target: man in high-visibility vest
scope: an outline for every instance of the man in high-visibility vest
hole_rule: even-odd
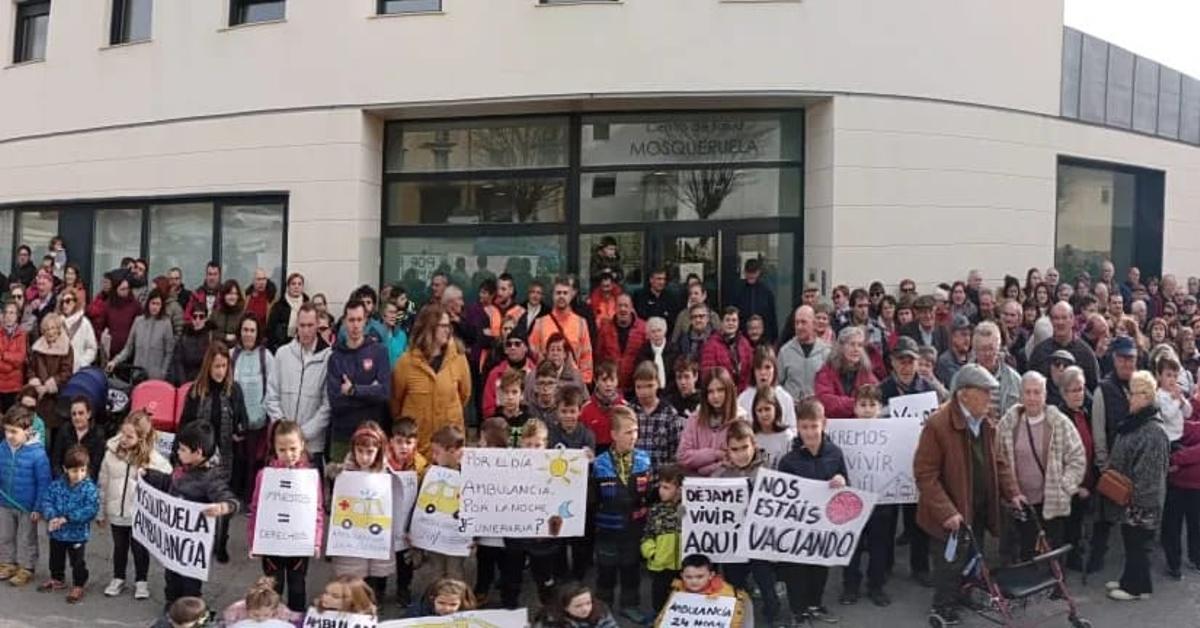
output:
[[[591,385],[593,374],[593,361],[591,340],[587,322],[573,311],[571,307],[572,288],[567,277],[558,277],[555,282],[553,293],[553,309],[547,316],[537,319],[529,338],[529,344],[537,356],[543,355],[546,340],[556,333],[560,333],[566,338],[569,351],[574,357],[576,365],[585,383]]]

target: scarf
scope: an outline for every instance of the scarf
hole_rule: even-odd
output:
[[[649,344],[652,356],[652,360],[656,368],[658,381],[660,388],[665,388],[667,384],[666,370],[663,358],[663,353],[666,347],[665,341],[664,344],[657,347],[652,344]]]
[[[740,362],[741,356],[738,347],[740,335],[735,333],[733,336],[729,337],[722,336],[722,340],[730,354],[732,369],[731,374],[736,382],[741,372],[741,366]]]
[[[1151,405],[1121,420],[1117,427],[1117,434],[1128,434],[1136,430],[1157,416],[1158,412],[1156,406]]]
[[[607,394],[598,387],[594,393],[594,397],[602,408],[607,410],[613,406],[619,398],[619,391],[614,390],[613,392]]]
[[[294,298],[285,292],[285,299],[290,307],[290,311],[287,326],[287,334],[289,338],[294,337],[296,332],[296,323],[298,311],[304,302],[304,296],[302,295]]]

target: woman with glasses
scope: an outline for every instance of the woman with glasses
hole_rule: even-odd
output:
[[[440,304],[429,304],[418,313],[408,350],[400,359],[392,373],[391,410],[393,418],[408,417],[414,419],[418,426],[418,445],[421,452],[427,453],[431,436],[443,426],[452,425],[465,430],[463,410],[471,395],[471,375],[466,357],[453,337],[450,314]]]
[[[75,362],[74,367],[75,372],[94,363],[98,352],[98,346],[94,329],[89,320],[84,314],[83,301],[78,290],[65,287],[58,298],[59,313],[63,317],[65,329],[74,351]],[[73,264],[69,264],[65,274],[70,275]]]
[[[9,302],[3,306],[2,322],[0,320],[0,412],[6,411],[16,402],[17,396],[25,382],[25,369],[28,347],[27,333],[19,325],[20,307],[16,302]],[[17,285],[16,290],[21,290]]]
[[[25,289],[19,284],[14,284],[10,290],[10,302],[17,308],[17,317],[18,325],[25,334],[32,335],[36,324],[36,317],[26,308]]]
[[[186,322],[184,330],[178,339],[172,354],[171,369],[169,375],[169,381],[178,386],[194,380],[200,371],[212,337],[207,308],[202,300],[195,300],[191,305],[190,319]]]

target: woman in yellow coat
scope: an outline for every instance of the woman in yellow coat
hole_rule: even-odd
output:
[[[471,378],[467,358],[453,337],[449,313],[439,305],[428,305],[420,311],[414,324],[411,342],[405,354],[401,356],[392,373],[391,411],[394,419],[409,417],[416,421],[418,428],[418,446],[421,453],[428,456],[430,437],[443,426],[452,424],[464,430],[464,408],[471,395]]]

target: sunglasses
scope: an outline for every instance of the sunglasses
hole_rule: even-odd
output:
[[[510,340],[505,343],[505,347],[515,347],[524,346],[524,342],[520,340]]]
[[[76,299],[72,298],[61,298],[60,301],[62,303],[74,303]]]

